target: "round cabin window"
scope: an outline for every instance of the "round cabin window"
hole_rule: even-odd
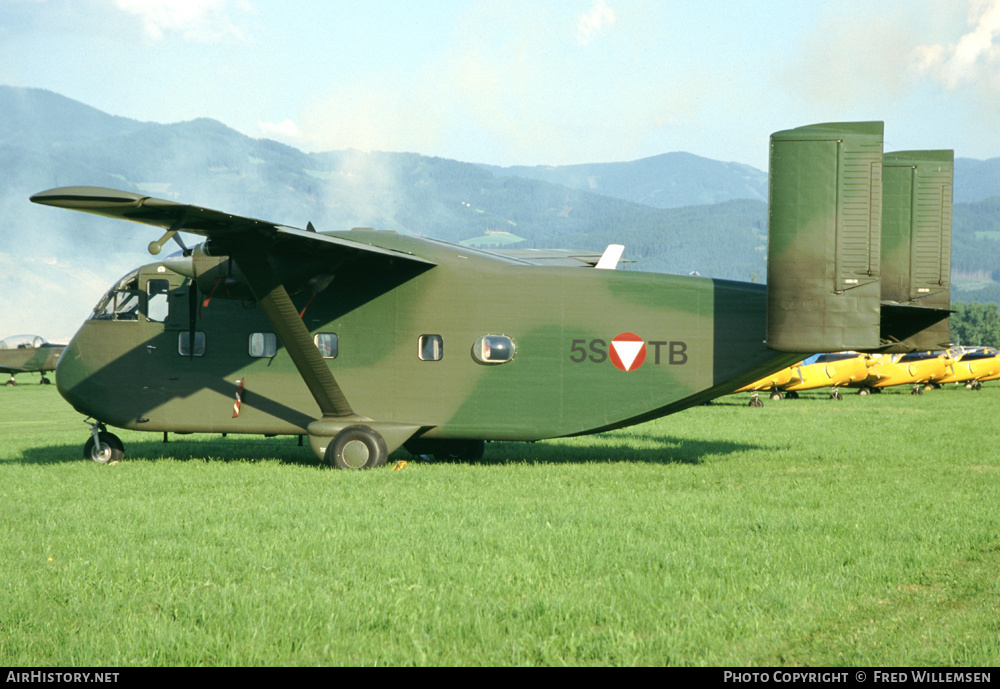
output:
[[[503,335],[485,335],[477,340],[474,345],[472,351],[473,358],[478,362],[484,364],[501,364],[512,360],[516,353],[516,345],[510,337]]]

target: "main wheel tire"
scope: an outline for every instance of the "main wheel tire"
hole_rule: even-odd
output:
[[[333,467],[340,469],[347,469],[358,470],[374,468],[382,466],[386,463],[388,456],[387,446],[381,435],[369,427],[362,425],[356,425],[344,428],[331,441],[327,447],[325,454],[326,461]]]
[[[115,435],[106,431],[98,432],[98,442],[96,445],[92,436],[88,439],[84,447],[84,458],[89,459],[97,463],[106,464],[121,461],[124,457],[124,447],[122,441]]]

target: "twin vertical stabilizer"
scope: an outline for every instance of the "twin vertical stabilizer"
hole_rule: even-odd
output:
[[[927,151],[883,154],[883,124],[879,122],[818,124],[775,133],[771,138],[769,224],[767,345],[773,350],[808,353],[828,351],[903,351],[936,348],[947,344],[953,156],[951,151]]]

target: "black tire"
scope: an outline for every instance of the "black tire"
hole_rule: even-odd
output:
[[[334,468],[356,470],[376,468],[385,465],[388,457],[387,445],[381,435],[369,427],[362,425],[357,425],[344,428],[331,441],[327,447],[325,454],[326,461]]]
[[[95,444],[93,436],[88,439],[84,447],[84,458],[100,464],[107,464],[120,461],[124,458],[124,447],[122,441],[115,435],[106,431],[98,432],[98,438],[99,444]]]
[[[783,394],[779,391],[772,391],[770,394],[770,399],[773,401],[779,401],[783,399]]]

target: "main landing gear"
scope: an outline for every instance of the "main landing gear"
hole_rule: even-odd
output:
[[[370,427],[363,425],[351,425],[337,433],[326,448],[325,459],[331,466],[341,469],[368,469],[382,466],[386,463],[388,456],[387,446],[383,437]]]
[[[389,444],[380,432],[366,425],[358,424],[348,426],[337,432],[327,446],[324,455],[325,459],[332,467],[340,469],[368,469],[380,467],[386,464],[389,453],[387,449]],[[433,439],[415,438],[403,443],[407,451],[416,456],[433,455],[438,461],[478,461],[484,456],[485,441],[480,440],[444,439]]]
[[[84,458],[102,464],[107,464],[121,461],[124,456],[124,447],[122,441],[115,435],[107,431],[106,426],[99,422],[91,424],[91,435],[84,447]]]

